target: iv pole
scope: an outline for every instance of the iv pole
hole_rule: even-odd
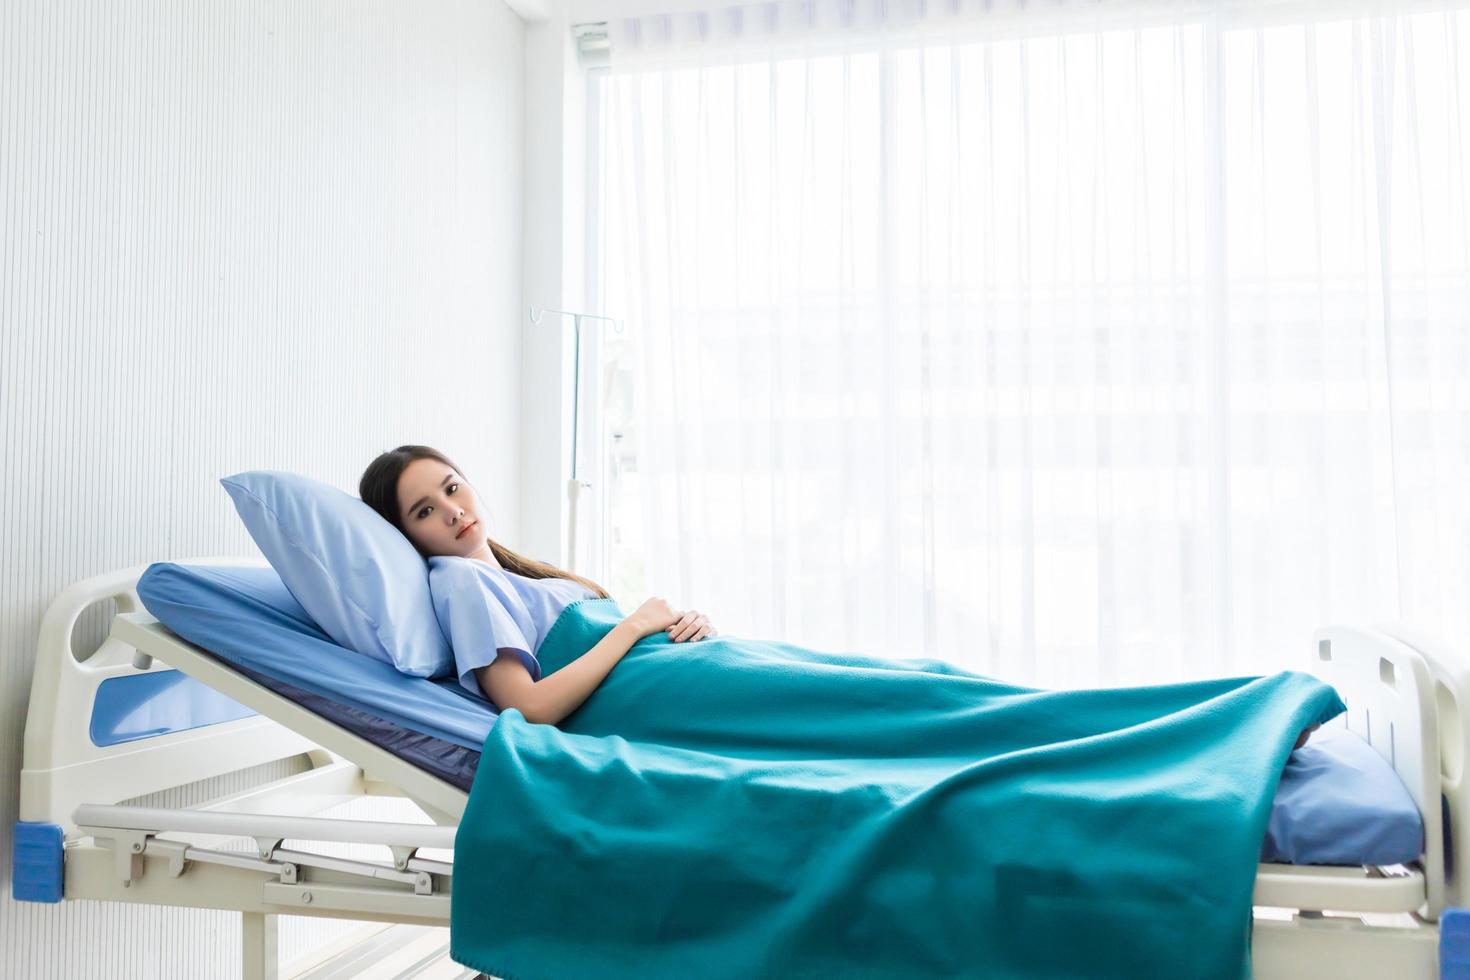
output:
[[[579,423],[579,394],[581,367],[580,350],[581,320],[588,319],[607,321],[613,324],[615,333],[620,334],[624,331],[621,322],[610,317],[555,309],[530,307],[529,314],[532,325],[539,324],[544,313],[553,313],[574,317],[574,348],[571,476],[568,483],[569,514],[568,523],[568,570],[576,572],[576,537],[578,522],[578,502],[582,490],[592,487],[592,483],[579,480],[577,474],[578,457],[577,446]]]

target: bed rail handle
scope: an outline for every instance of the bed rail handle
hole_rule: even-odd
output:
[[[73,818],[79,827],[158,833],[165,832],[198,833],[234,837],[293,839],[419,848],[453,850],[457,826],[450,826],[263,814],[83,804],[75,809]]]

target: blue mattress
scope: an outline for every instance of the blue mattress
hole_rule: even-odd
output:
[[[140,579],[137,590],[146,608],[169,630],[215,656],[258,683],[378,745],[443,780],[468,791],[484,740],[498,715],[492,704],[465,691],[452,676],[428,679],[406,676],[384,663],[339,647],[312,620],[269,567],[197,566],[155,562]],[[1387,865],[1412,861],[1423,851],[1423,826],[1416,806],[1391,766],[1360,738],[1343,728],[1321,729],[1288,759],[1274,803],[1261,855],[1263,861],[1298,864]]]

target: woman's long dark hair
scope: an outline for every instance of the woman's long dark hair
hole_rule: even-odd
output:
[[[360,480],[359,493],[362,500],[407,538],[399,513],[397,490],[401,474],[412,463],[421,459],[431,459],[444,464],[467,480],[463,471],[443,454],[431,447],[420,445],[405,445],[381,454],[370,463]],[[503,568],[529,578],[558,578],[572,580],[595,592],[600,598],[611,598],[605,590],[588,579],[521,555],[487,538],[492,554]]]

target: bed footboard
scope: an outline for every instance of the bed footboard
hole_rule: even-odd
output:
[[[1460,766],[1464,753],[1464,735],[1459,726],[1458,704],[1467,673],[1450,650],[1397,625],[1376,625],[1368,628],[1333,626],[1314,633],[1314,672],[1337,689],[1349,710],[1330,724],[1345,726],[1370,744],[1396,771],[1422,815],[1426,846],[1421,860],[1425,883],[1425,904],[1419,911],[1424,918],[1435,921],[1446,907],[1466,905],[1464,883],[1453,876],[1446,845],[1455,835],[1446,833],[1445,813],[1465,815]]]
[[[1415,628],[1400,623],[1376,624],[1373,629],[1416,651],[1422,659],[1426,675],[1415,680],[1422,685],[1416,696],[1431,706],[1433,722],[1427,740],[1435,743],[1438,751],[1432,769],[1426,775],[1425,835],[1430,834],[1431,816],[1438,832],[1434,834],[1443,885],[1444,906],[1470,908],[1470,871],[1464,856],[1470,848],[1470,796],[1467,792],[1464,768],[1467,751],[1467,734],[1464,722],[1466,708],[1470,706],[1470,654]],[[1462,857],[1457,863],[1456,844]]]

